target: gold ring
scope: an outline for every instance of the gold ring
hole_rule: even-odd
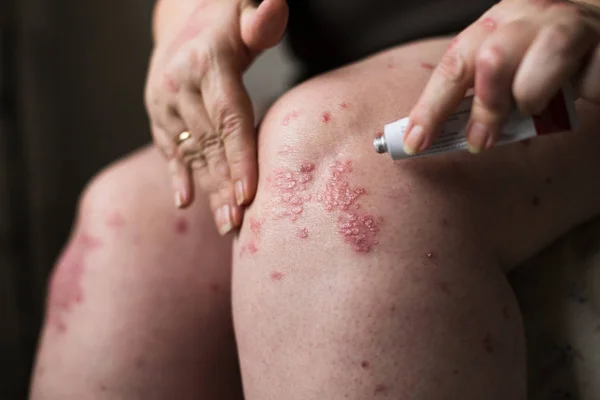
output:
[[[180,145],[187,140],[191,139],[191,135],[189,131],[183,131],[177,136],[176,141],[176,145]]]

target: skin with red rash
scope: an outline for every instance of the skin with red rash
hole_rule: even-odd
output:
[[[120,212],[116,211],[112,211],[107,215],[106,220],[106,225],[111,228],[120,228],[124,226],[125,226],[125,221],[123,216]]]
[[[368,193],[364,187],[350,185],[349,178],[353,172],[352,161],[336,161],[329,166],[324,187],[317,188],[315,200],[328,212],[335,214],[337,231],[342,237],[345,243],[349,244],[357,253],[369,253],[378,242],[377,237],[382,218],[360,211],[361,207],[358,201],[360,197]],[[266,179],[273,196],[271,200],[265,203],[263,209],[268,218],[274,220],[288,220],[293,223],[303,216],[306,203],[313,201],[313,195],[309,193],[313,188],[313,181],[316,168],[314,163],[306,162],[299,165],[296,169],[282,168],[275,169],[272,175]],[[250,230],[255,236],[252,240],[241,247],[240,255],[247,253],[255,253],[258,248],[251,246],[260,230],[263,222],[250,218]],[[300,239],[308,239],[309,233],[307,227],[297,228],[296,237]]]
[[[254,218],[250,218],[249,220],[250,228],[251,232],[256,235],[257,235],[260,233],[262,225],[262,222]]]
[[[189,230],[189,224],[187,220],[183,217],[180,217],[175,220],[174,229],[175,227],[175,232],[180,235],[186,234]]]
[[[383,131],[379,130],[375,133],[374,137],[377,138],[375,139],[382,137],[384,133]]]
[[[82,303],[84,299],[84,295],[81,281],[85,268],[84,261],[86,253],[97,249],[103,244],[99,239],[86,233],[81,233],[74,239],[72,244],[64,253],[61,257],[52,278],[51,291],[49,297],[49,303],[48,316],[49,324],[55,328],[58,332],[62,332],[66,331],[66,324],[64,320],[64,314],[70,311],[74,305]]]
[[[306,228],[300,228],[297,232],[297,237],[301,239],[307,239],[309,236],[308,229]]]
[[[338,213],[337,223],[338,233],[344,238],[344,242],[351,245],[356,252],[361,253],[368,253],[378,242],[376,239],[382,219],[365,213],[359,212],[360,205],[357,201],[359,197],[367,194],[366,188],[360,187],[351,187],[348,181],[348,177],[353,171],[351,161],[336,161],[334,164],[330,165],[329,170],[330,175],[325,186],[325,190],[318,195],[317,199],[324,207],[326,211]]]
[[[179,92],[180,88],[180,84],[174,79],[168,75],[165,75],[164,80],[165,78],[165,85],[168,91],[172,93],[176,93]]]
[[[340,105],[341,108],[344,109],[348,109],[348,104],[344,102],[343,101]]]
[[[311,163],[303,163],[296,171],[289,169],[276,169],[271,177],[268,178],[270,187],[274,193],[274,199],[267,203],[264,211],[273,213],[273,219],[288,219],[295,223],[304,211],[304,203],[311,200],[312,196],[306,192],[313,179],[313,173],[315,169],[315,165]]]
[[[270,274],[271,280],[276,281],[281,281],[284,277],[284,273],[277,271],[275,271]]]
[[[284,126],[289,126],[292,121],[298,118],[299,114],[296,110],[289,112],[283,119],[282,124]]]
[[[494,19],[487,17],[488,18],[484,18],[481,22],[487,32],[493,32],[497,27],[497,23]]]
[[[322,116],[322,120],[324,123],[328,123],[331,119],[332,118],[331,113],[328,112],[324,112]]]
[[[370,367],[370,363],[367,361],[365,360],[361,362],[361,367],[364,369],[368,369]]]
[[[421,62],[420,64],[421,68],[426,69],[424,70],[429,70],[431,71],[435,69],[435,66],[433,64],[429,63]]]

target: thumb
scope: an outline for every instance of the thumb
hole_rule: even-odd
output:
[[[242,10],[241,19],[241,37],[244,44],[253,52],[258,52],[274,46],[279,43],[283,36],[287,25],[289,12],[286,0],[263,0],[260,5],[256,6],[249,0]]]

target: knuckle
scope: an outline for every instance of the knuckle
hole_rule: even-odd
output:
[[[558,23],[549,26],[544,29],[541,34],[541,38],[543,47],[551,51],[557,55],[565,58],[570,57],[577,43],[577,34],[573,28],[563,23]]]
[[[468,67],[464,59],[458,51],[451,49],[444,54],[438,65],[437,72],[444,78],[452,82],[462,83],[468,75]]]
[[[230,103],[227,98],[223,97],[216,101],[216,109],[217,129],[220,134],[222,139],[226,141],[231,138],[236,136],[240,132],[243,125],[243,118],[237,111],[233,110]]]
[[[476,63],[476,67],[478,71],[481,70],[492,77],[500,75],[501,71],[505,68],[506,60],[506,55],[503,49],[496,45],[484,45],[477,54]]]
[[[202,149],[204,154],[207,158],[211,158],[216,157],[222,155],[223,143],[219,137],[215,135],[206,135],[200,139]]]
[[[538,96],[532,92],[524,89],[514,90],[514,95],[515,101],[519,109],[523,112],[529,115],[535,115],[540,113],[543,109],[545,105],[544,101]]]

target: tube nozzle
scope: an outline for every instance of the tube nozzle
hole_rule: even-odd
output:
[[[388,150],[386,141],[384,136],[380,136],[380,137],[374,139],[373,144],[374,149],[377,153],[382,154],[387,152]]]

